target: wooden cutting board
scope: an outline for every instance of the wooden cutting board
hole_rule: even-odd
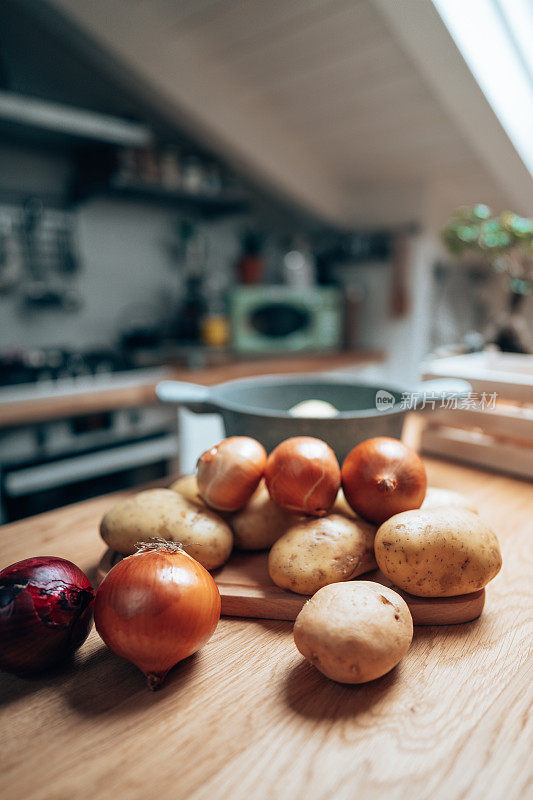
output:
[[[228,616],[285,620],[294,620],[309,597],[278,588],[270,578],[267,565],[268,552],[245,553],[236,551],[225,565],[212,573],[221,593],[222,614]],[[359,577],[363,580],[371,580],[393,588],[404,598],[410,609],[415,625],[445,625],[472,621],[481,615],[485,601],[485,590],[461,596],[445,598],[423,598],[410,595],[396,588],[383,574],[376,570]],[[99,583],[107,573],[123,556],[108,549],[99,563],[97,576]]]

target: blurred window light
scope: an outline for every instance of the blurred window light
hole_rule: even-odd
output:
[[[509,29],[510,34],[514,41],[529,77],[531,87],[533,90],[533,3],[529,0],[493,0],[499,9],[502,16]]]
[[[533,174],[533,0],[432,0],[434,5],[473,75],[529,172]]]

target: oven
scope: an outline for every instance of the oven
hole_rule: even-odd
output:
[[[162,407],[150,406],[81,416],[69,419],[57,420],[22,428],[11,428],[0,431],[0,503],[2,522],[9,522],[105,493],[135,486],[170,475],[175,472],[178,449],[176,413]]]

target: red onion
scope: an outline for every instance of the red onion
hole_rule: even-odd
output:
[[[52,556],[44,556],[26,559],[15,563],[0,572],[0,669],[18,674],[33,673],[59,663],[81,646],[91,630],[93,617],[94,590],[85,574],[70,561]]]

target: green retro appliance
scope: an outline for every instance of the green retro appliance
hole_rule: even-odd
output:
[[[231,291],[229,298],[233,345],[236,350],[243,352],[259,352],[266,353],[332,350],[340,348],[342,336],[342,294],[338,289],[330,287],[318,287],[300,288],[273,285],[269,286],[238,287]]]

